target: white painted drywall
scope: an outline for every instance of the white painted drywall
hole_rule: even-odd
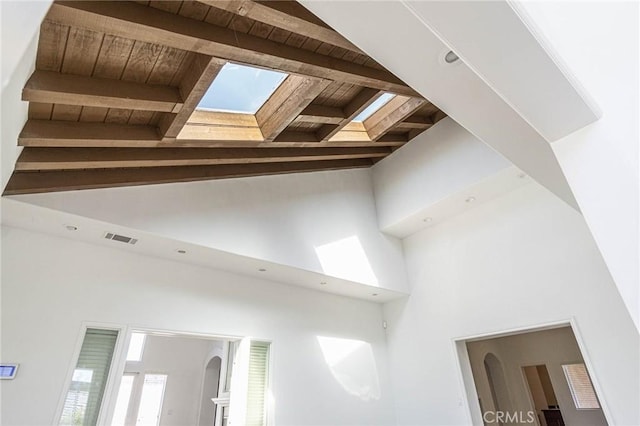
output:
[[[570,327],[558,328],[468,343],[467,346],[476,384],[483,383],[478,394],[482,399],[485,410],[489,409],[485,401],[491,401],[491,396],[487,389],[487,376],[484,366],[485,356],[490,353],[497,357],[502,365],[511,401],[510,411],[523,413],[520,418],[528,419],[527,412],[535,410],[529,392],[522,367],[534,365],[546,365],[564,422],[568,425],[593,426],[608,426],[601,409],[577,410],[574,403],[561,365],[580,363],[583,359]]]
[[[418,136],[411,142],[376,164],[372,169],[372,175],[379,226],[383,230],[395,229],[415,215],[424,212],[425,216],[429,208],[452,194],[460,191],[510,167],[511,163],[464,129],[449,117],[443,119],[426,132]]]
[[[55,423],[54,415],[69,369],[73,367],[72,355],[79,335],[82,321],[97,321],[146,328],[255,337],[272,341],[272,399],[275,406],[274,425],[392,425],[394,418],[387,366],[381,305],[280,284],[107,248],[15,228],[4,227],[2,235],[2,358],[22,364],[17,379],[2,382],[2,425],[42,425]],[[365,400],[348,392],[333,375],[317,337],[333,337],[365,342],[368,349],[367,360],[373,359],[375,371],[369,373],[378,377],[381,392],[378,398]],[[361,380],[359,376],[341,378],[356,386]]]
[[[445,63],[444,57],[453,47],[450,38],[442,36],[448,30],[463,30],[467,43],[480,49],[504,49],[504,44],[480,44],[479,40],[488,40],[484,33],[491,32],[493,41],[509,36],[510,51],[505,51],[505,60],[499,64],[508,68],[508,56],[515,56],[512,48],[532,46],[529,35],[525,41],[520,37],[528,32],[509,33],[506,29],[514,25],[515,14],[506,1],[466,2],[454,2],[462,7],[462,13],[473,14],[477,7],[483,9],[483,21],[479,25],[458,27],[454,24],[429,27],[444,9],[456,7],[447,2],[355,1],[328,2],[309,0],[301,0],[302,4],[354,43],[378,62],[436,105],[470,132],[507,158],[515,165],[573,207],[578,208],[570,188],[548,142],[509,102],[475,71],[474,63],[461,61],[451,64]],[[541,64],[526,51],[521,54],[530,61],[527,68],[535,75],[539,67],[547,68],[547,61]],[[565,104],[565,91],[556,93],[558,103]],[[528,78],[517,79],[518,84],[528,85]],[[385,31],[371,31],[371,28],[385,28]],[[575,95],[573,88],[566,86],[571,94]],[[479,57],[488,57],[480,52]],[[555,133],[558,126],[552,126]]]
[[[145,340],[143,356],[140,362],[126,362],[125,373],[138,373],[133,385],[139,389],[143,386],[144,374],[166,374],[167,378],[161,412],[159,426],[174,426],[197,425],[201,401],[202,386],[205,374],[204,366],[211,351],[213,341],[199,338],[174,336],[160,336],[148,335]],[[139,396],[133,403],[139,405]],[[212,407],[212,402],[208,401]]]
[[[48,0],[33,0],[29,1],[0,1],[0,40],[2,55],[0,74],[1,84],[0,133],[0,146],[2,189],[3,191],[14,168],[15,162],[21,150],[17,145],[17,138],[27,118],[27,102],[21,102],[22,89],[35,67],[35,60],[40,24],[52,1]]]
[[[335,276],[364,284],[400,291],[406,291],[406,276],[400,241],[396,238],[382,234],[378,227],[374,199],[369,170],[347,170],[186,183],[16,196],[18,200],[149,232],[174,239],[330,275],[337,270]],[[322,246],[336,243],[344,250],[337,259],[322,259]],[[350,244],[339,244],[342,240]]]
[[[583,353],[590,360],[597,389],[609,411],[609,425],[640,425],[637,403],[639,399],[639,341],[637,332],[583,219],[578,213],[533,183],[405,239],[404,248],[412,294],[407,300],[387,303],[384,307],[391,371],[399,425],[464,425],[472,422],[465,401],[476,403],[463,386],[454,340],[484,334],[574,319],[585,346]]]
[[[533,19],[541,32],[552,45],[603,110],[603,116],[599,121],[553,144],[553,148],[598,246],[636,324],[640,329],[640,252],[639,216],[640,190],[639,165],[640,90],[638,77],[640,65],[640,6],[638,2],[521,2],[524,8]]]

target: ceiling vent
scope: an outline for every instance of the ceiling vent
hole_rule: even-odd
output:
[[[138,239],[117,234],[113,233],[107,232],[104,237],[105,238],[109,240],[112,240],[133,245],[137,243]]]

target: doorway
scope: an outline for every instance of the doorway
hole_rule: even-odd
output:
[[[591,380],[591,373],[587,371],[583,357],[571,327],[564,325],[541,330],[512,333],[500,336],[468,339],[459,342],[463,370],[468,376],[464,377],[467,386],[472,386],[475,392],[469,391],[468,395],[477,396],[478,405],[473,408],[484,425],[518,425],[527,424],[545,426],[583,425],[600,426],[608,425]]]

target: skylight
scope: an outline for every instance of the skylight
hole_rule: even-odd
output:
[[[385,93],[366,108],[351,121],[356,122],[362,122],[368,118],[372,115],[393,98],[395,95],[391,93]]]
[[[263,105],[283,81],[287,74],[274,71],[256,68],[237,64],[227,63],[223,67],[199,103],[198,109],[253,114]]]

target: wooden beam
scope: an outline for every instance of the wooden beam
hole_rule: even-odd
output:
[[[316,132],[319,139],[326,141],[335,136],[342,128],[346,126],[359,114],[381,96],[385,93],[382,91],[369,88],[363,88],[343,109],[344,119],[339,124],[335,125],[330,124],[324,125]]]
[[[332,147],[310,148],[145,148],[38,148],[28,147],[23,150],[16,164],[16,170],[23,171],[88,169],[146,167],[192,166],[228,164],[244,164],[332,160],[385,157],[391,153],[391,147],[371,146],[369,147],[356,147],[338,148]]]
[[[424,98],[413,98],[402,96],[396,96],[387,103],[363,122],[371,140],[376,141],[400,122],[412,114],[427,102]]]
[[[162,117],[158,126],[163,137],[166,138],[175,138],[181,131],[196,108],[202,98],[226,62],[217,58],[204,55],[196,55],[190,67],[180,83],[179,89],[185,104],[177,114],[166,114]]]
[[[371,158],[358,159],[313,161],[277,163],[233,164],[205,166],[157,167],[114,169],[51,171],[34,172],[30,171],[15,171],[8,183],[3,195],[10,195],[75,190],[114,187],[194,181],[276,174],[370,167],[373,163]]]
[[[105,147],[112,146],[157,146],[162,140],[158,134],[157,128],[152,126],[108,124],[102,123],[84,123],[61,121],[37,120],[28,120],[18,138],[18,145],[23,146],[101,146]]]
[[[260,3],[252,0],[199,0],[199,1],[212,7],[228,11],[237,15],[242,16],[298,34],[329,44],[343,48],[356,53],[362,54],[363,52],[341,35],[334,30],[327,27],[294,15],[290,11],[287,13],[276,8],[277,6],[271,2]]]
[[[193,147],[205,148],[226,147],[270,147],[276,144],[280,147],[318,147],[327,146],[346,147],[371,146],[371,141],[320,142],[313,133],[285,131],[279,135],[274,142],[232,140],[211,140],[165,139],[161,138],[156,127],[151,126],[72,122],[41,120],[28,120],[19,136],[18,142],[19,146],[32,147],[119,147],[123,148],[166,147],[186,148]],[[402,137],[393,137],[379,140],[375,145],[394,146],[403,145],[407,140]]]
[[[312,104],[307,106],[294,121],[297,122],[306,122],[328,124],[338,124],[345,119],[344,111],[340,108],[322,105]]]
[[[414,96],[420,96],[389,71],[372,68],[287,45],[240,32],[184,17],[134,3],[113,1],[60,1],[53,4],[47,16],[47,20],[150,43],[163,45],[247,64],[283,71],[289,73],[305,75]]]
[[[257,111],[255,116],[265,141],[271,141],[277,137],[301,112],[306,107],[332,82],[331,81],[322,79],[294,75],[290,75],[285,80],[259,110]]]
[[[183,107],[182,99],[177,89],[171,87],[150,85],[111,79],[106,79],[65,74],[54,72],[36,70],[28,80],[22,92],[22,100],[34,102],[81,106],[128,109],[165,112],[178,112]]]
[[[414,115],[408,117],[394,126],[394,129],[413,130],[425,130],[430,128],[434,124],[432,119],[427,116],[419,116],[414,114]]]

